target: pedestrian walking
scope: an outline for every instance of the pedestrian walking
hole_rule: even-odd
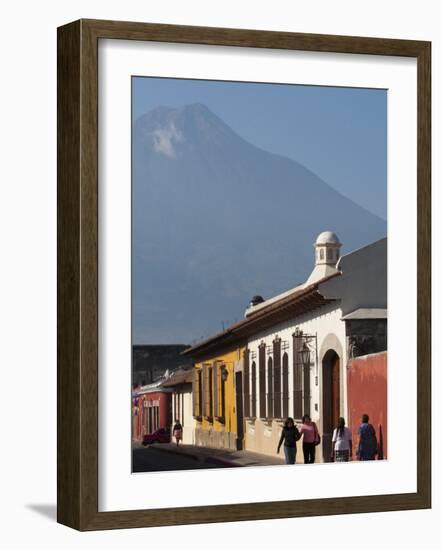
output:
[[[300,433],[303,437],[303,446],[304,464],[310,464],[315,462],[315,450],[316,446],[320,443],[320,438],[318,430],[315,422],[313,422],[308,414],[305,414],[302,418],[302,424],[300,428]]]
[[[176,419],[175,424],[173,428],[173,437],[174,435],[176,441],[176,445],[179,446],[180,442],[181,442],[183,433],[183,429],[181,424],[178,419]]]
[[[282,429],[281,436],[278,445],[277,449],[277,453],[279,453],[281,445],[284,443],[284,448],[285,460],[286,464],[295,464],[296,458],[296,443],[301,437],[299,431],[295,425],[293,418],[288,417],[286,420]]]
[[[348,462],[352,456],[352,437],[351,430],[345,426],[345,420],[342,416],[338,419],[338,423],[333,433],[332,442],[332,453],[331,460],[337,462]]]
[[[366,414],[362,414],[362,422],[358,430],[359,441],[356,453],[358,460],[362,461],[369,460],[375,460],[375,458],[378,453],[378,447],[375,428],[369,422],[369,416]]]

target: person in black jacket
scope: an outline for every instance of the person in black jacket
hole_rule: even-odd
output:
[[[176,442],[176,444],[178,447],[182,439],[183,433],[183,428],[179,420],[177,418],[173,427],[173,431],[172,433],[175,438]]]
[[[300,438],[301,436],[295,424],[293,419],[289,417],[285,422],[281,434],[277,449],[278,454],[281,446],[284,441],[284,448],[285,460],[286,464],[295,464],[296,458],[296,443]]]

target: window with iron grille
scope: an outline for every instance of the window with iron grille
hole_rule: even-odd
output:
[[[311,394],[310,377],[310,364],[303,366],[303,399],[304,405],[303,414],[309,415],[309,417],[311,413],[310,408],[311,397],[310,392]]]
[[[269,356],[267,366],[267,383],[268,381],[267,388],[267,418],[273,418],[274,393],[273,392],[273,362],[272,357]]]
[[[289,415],[289,367],[288,363],[289,361],[288,354],[284,353],[282,360],[282,416],[286,419]]]
[[[266,383],[266,349],[265,344],[261,344],[259,348],[259,402],[260,418],[266,418],[266,393],[265,389]]]
[[[276,338],[273,343],[273,355],[274,359],[273,372],[273,377],[274,381],[273,385],[274,393],[273,416],[276,418],[281,418],[281,401],[282,397],[281,390],[281,338]]]

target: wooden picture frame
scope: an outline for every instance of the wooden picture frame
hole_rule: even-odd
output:
[[[431,98],[431,46],[430,42],[372,38],[321,35],[94,20],[80,20],[58,28],[58,412],[58,522],[80,530],[90,530],[217,522],[429,508],[431,504],[431,377],[430,370],[431,322],[430,240]],[[418,238],[417,255],[418,277],[418,318],[417,339],[418,345],[417,416],[426,420],[419,424],[417,448],[425,451],[417,456],[417,492],[413,493],[224,505],[108,512],[98,512],[98,213],[98,43],[99,39],[132,40],[339,53],[413,57],[417,59],[418,83],[418,140],[417,147],[418,169]]]

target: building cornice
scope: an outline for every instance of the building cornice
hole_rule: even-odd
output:
[[[310,285],[304,286],[291,294],[271,303],[255,312],[251,312],[246,319],[232,325],[225,330],[183,351],[182,355],[194,357],[199,357],[216,352],[229,346],[237,345],[246,341],[248,337],[273,325],[314,310],[334,300],[325,298],[318,290],[318,285],[341,274],[337,272]]]

